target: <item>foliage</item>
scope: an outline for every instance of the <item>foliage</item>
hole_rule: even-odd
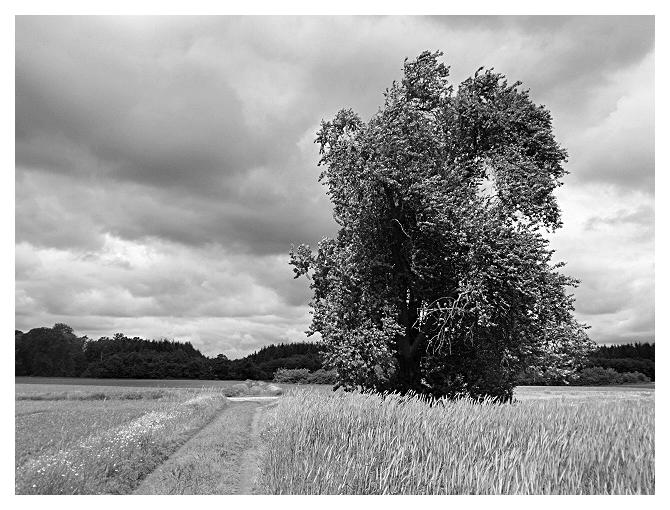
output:
[[[320,147],[321,181],[327,188],[339,230],[335,239],[322,239],[315,254],[304,244],[290,251],[296,277],[311,274],[313,318],[311,332],[320,332],[325,346],[325,365],[336,369],[341,387],[409,391],[436,395],[511,398],[515,376],[523,367],[552,372],[563,379],[575,371],[592,347],[582,325],[572,318],[573,298],[565,290],[578,282],[558,272],[562,264],[553,264],[543,231],[561,227],[560,212],[553,193],[564,174],[565,151],[555,142],[549,111],[533,103],[526,91],[490,70],[478,71],[455,89],[448,82],[449,68],[437,61],[441,53],[424,52],[414,61],[405,61],[403,80],[386,90],[384,106],[366,124],[351,110],[340,110],[332,121],[322,122],[316,141]]]
[[[655,344],[637,342],[633,344],[625,344],[606,346],[600,346],[590,355],[587,365],[593,367],[599,367],[610,368],[621,374],[635,372],[640,372],[652,380],[655,380]]]
[[[277,368],[304,369],[314,372],[322,367],[319,344],[303,342],[274,344],[264,347],[244,358],[231,360],[222,354],[208,359],[189,342],[180,342],[165,340],[147,340],[137,337],[130,338],[120,333],[95,340],[75,336],[71,327],[58,323],[52,328],[35,328],[26,333],[15,331],[15,376],[89,377],[100,378],[174,379],[271,380]]]
[[[210,358],[204,356],[188,342],[174,342],[166,340],[145,340],[137,337],[131,338],[121,334],[94,340],[76,336],[66,324],[50,328],[35,328],[26,333],[15,330],[15,376],[87,377],[104,378],[171,379],[272,380],[278,369],[297,370],[308,375],[305,382],[311,384],[336,384],[336,370],[324,370],[321,354],[322,345],[304,342],[275,344],[264,347],[244,358],[230,360],[223,354]],[[625,376],[625,374],[638,372],[647,377],[639,381],[654,380],[654,345],[640,343],[615,346],[600,346],[582,364],[588,367],[611,368],[625,377],[617,380],[638,380],[638,376]],[[576,384],[576,379],[565,376],[566,369],[560,370],[560,363],[555,361],[552,368],[528,367],[517,375],[516,383],[527,385],[557,385],[569,383]],[[578,384],[589,384],[593,378],[583,377]],[[622,355],[637,356],[623,358],[613,357]]]
[[[655,359],[655,344],[635,342],[631,344],[622,344],[606,346],[606,345],[599,346],[593,353],[593,357],[598,359],[609,358],[624,359],[622,358],[640,360],[644,359],[654,361]]]
[[[333,370],[329,370],[319,369],[313,372],[306,369],[279,369],[275,372],[273,380],[278,383],[307,384],[335,384],[337,381],[337,373]]]
[[[478,404],[469,399],[435,402],[414,396],[301,392],[282,398],[271,415],[262,436],[265,444],[260,476],[261,492],[275,494],[652,494],[655,490],[654,403],[652,398],[538,399],[510,405]]]
[[[322,358],[320,352],[321,347],[318,344],[305,342],[298,342],[287,344],[283,343],[266,346],[248,356],[244,359],[256,365],[261,373],[257,379],[261,379],[268,380],[272,379],[275,372],[279,368],[316,370],[322,367]]]
[[[305,342],[297,342],[293,343],[283,343],[266,346],[243,358],[235,360],[228,360],[225,356],[220,355],[210,360],[211,377],[215,379],[230,380],[243,380],[247,379],[264,380],[272,380],[275,372],[280,368],[295,369],[317,370],[322,367],[322,359],[320,353],[321,348],[318,344]]]
[[[645,375],[638,372],[620,373],[610,368],[605,368],[598,366],[592,367],[584,368],[572,377],[571,384],[578,385],[605,385],[626,384],[647,383],[651,380]]]
[[[310,384],[316,384],[333,385],[337,383],[337,374],[335,370],[326,370],[322,368],[310,373],[307,382]]]
[[[644,343],[636,343],[611,346],[599,346],[581,363],[584,369],[566,377],[551,371],[543,371],[533,367],[529,367],[517,375],[517,384],[524,385],[552,385],[575,384],[583,385],[643,383],[653,381],[655,377],[654,344]]]
[[[597,367],[609,368],[621,374],[625,373],[636,372],[642,373],[651,380],[655,380],[655,364],[654,360],[644,359],[618,358],[599,358],[594,356],[589,359],[588,366]]]
[[[16,375],[70,376],[78,376],[86,365],[86,361],[83,349],[87,338],[77,338],[70,327],[62,324],[55,324],[53,328],[35,328],[26,333],[15,331],[15,369]]]
[[[274,373],[273,381],[279,383],[292,383],[299,384],[308,382],[309,370],[305,369],[279,369]]]
[[[629,372],[625,373],[620,373],[619,376],[622,384],[628,384],[649,383],[651,379],[644,374],[639,372]]]

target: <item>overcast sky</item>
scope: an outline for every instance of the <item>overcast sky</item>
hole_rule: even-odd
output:
[[[423,49],[442,50],[456,85],[481,66],[492,67],[529,88],[533,99],[551,109],[558,139],[569,152],[568,175],[558,193],[565,226],[551,238],[557,259],[567,261],[565,272],[583,281],[576,293],[577,317],[591,325],[590,336],[599,343],[654,340],[654,22],[652,17],[436,17],[301,17],[70,18],[60,17],[16,17],[16,328],[23,330],[64,322],[92,338],[119,332],[132,336],[190,339],[204,353],[239,357],[271,342],[303,340],[310,318],[307,280],[294,280],[287,256],[291,243],[311,243],[335,232],[330,205],[317,179],[317,148],[313,143],[319,122],[350,106],[367,120],[383,102],[382,91],[400,77],[404,57],[415,58]]]

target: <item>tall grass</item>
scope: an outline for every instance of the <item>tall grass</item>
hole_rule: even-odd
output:
[[[228,402],[220,391],[194,391],[190,390],[156,393],[156,389],[136,394],[129,394],[110,391],[106,398],[98,398],[97,393],[86,394],[48,395],[36,400],[17,400],[17,417],[38,419],[25,422],[22,429],[17,431],[17,458],[15,488],[17,494],[79,494],[128,493],[150,472],[196,431],[210,421]],[[66,434],[56,443],[50,442],[45,420],[71,425],[76,433]],[[32,436],[37,440],[28,448],[23,443]],[[90,419],[86,419],[88,405],[94,410]]]
[[[265,444],[259,482],[261,491],[274,494],[621,494],[654,492],[654,400],[539,400],[503,405],[490,403],[480,404],[467,400],[433,403],[415,397],[385,396],[358,394],[319,394],[301,391],[285,396],[270,415],[262,436]]]

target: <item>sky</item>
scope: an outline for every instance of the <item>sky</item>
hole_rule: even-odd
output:
[[[130,336],[189,340],[206,355],[243,356],[269,343],[305,340],[310,318],[308,281],[294,278],[287,256],[292,243],[312,244],[336,232],[331,206],[318,179],[318,150],[313,141],[321,121],[350,106],[367,121],[383,103],[383,91],[401,77],[403,60],[427,50],[442,50],[455,86],[483,66],[523,82],[533,100],[551,110],[557,139],[569,152],[568,175],[557,192],[565,226],[550,237],[556,260],[568,262],[563,272],[582,280],[575,294],[576,317],[590,325],[589,336],[599,344],[654,340],[654,17],[232,17],[21,17],[16,17],[15,222],[15,327],[23,331],[63,321],[92,339],[120,332]]]

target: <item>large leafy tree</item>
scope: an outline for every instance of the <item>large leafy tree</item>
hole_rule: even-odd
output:
[[[578,283],[559,272],[560,264],[553,264],[545,235],[561,226],[560,211],[553,192],[566,172],[563,166],[567,156],[553,136],[550,112],[534,104],[519,83],[509,84],[502,75],[481,69],[455,89],[449,82],[449,68],[439,61],[441,53],[424,52],[414,61],[405,61],[403,80],[386,90],[384,104],[367,124],[351,110],[341,110],[332,121],[322,122],[316,141],[320,146],[321,183],[326,184],[339,230],[335,239],[322,239],[315,254],[304,244],[290,252],[296,277],[306,274],[311,278],[313,317],[311,331],[321,333],[326,353],[325,363],[337,369],[341,387],[420,392],[440,396],[472,395],[511,399],[515,375],[521,370],[547,371],[567,377],[592,346],[583,328],[572,316],[573,300],[565,289]]]

